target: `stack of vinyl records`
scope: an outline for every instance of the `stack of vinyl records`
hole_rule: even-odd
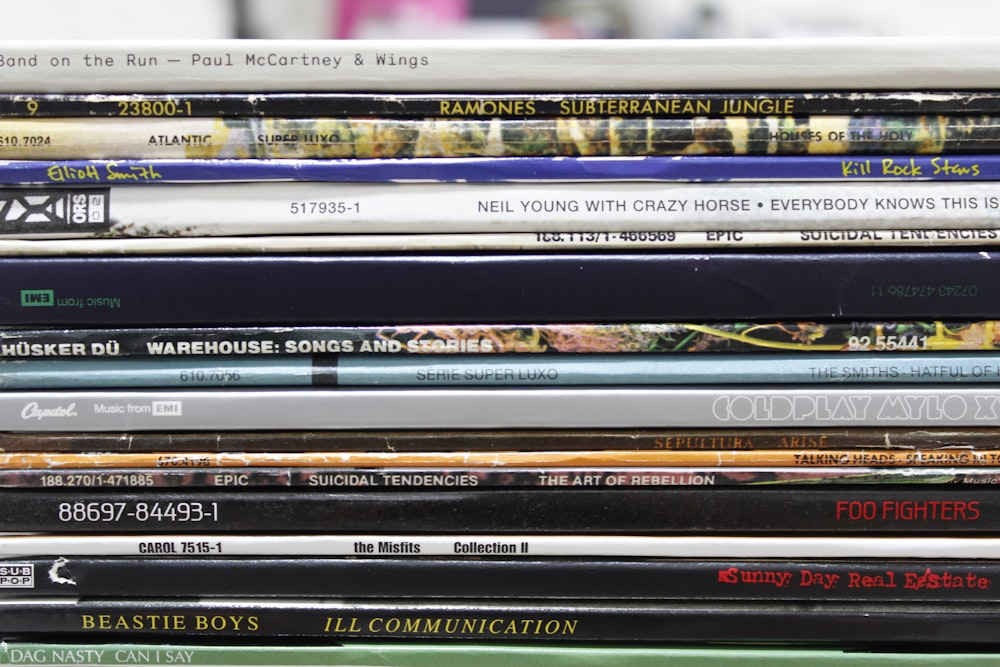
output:
[[[12,42],[0,59],[0,664],[72,665],[520,665],[825,665],[1000,664],[1000,494],[1000,258],[1000,39],[711,40],[707,41],[401,42]]]

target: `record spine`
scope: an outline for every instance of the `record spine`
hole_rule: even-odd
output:
[[[366,182],[493,182],[590,181],[596,180],[706,182],[733,181],[934,181],[993,181],[1000,175],[1000,158],[996,154],[966,155],[895,154],[876,157],[819,155],[754,156],[727,155],[691,155],[664,157],[584,157],[422,158],[418,161],[403,158],[337,159],[214,159],[208,158],[129,160],[3,160],[0,183],[11,185],[27,184],[72,186],[259,181]]]
[[[994,229],[996,212],[1000,207],[1000,189],[995,182],[881,182],[845,183],[603,183],[364,184],[304,183],[170,184],[105,188],[35,187],[0,188],[0,234],[5,238],[49,239],[70,238],[166,238],[206,236],[364,234],[409,234],[536,233],[535,241],[608,243],[635,240],[674,242],[679,232],[701,232],[706,241],[738,240],[742,234],[724,232],[796,232],[800,243],[861,236],[872,244],[909,240],[913,229]],[[433,206],[445,196],[448,206]]]
[[[805,662],[820,667],[851,665],[855,667],[908,667],[917,660],[955,667],[994,667],[1000,663],[1000,655],[981,652],[964,654],[871,652],[846,651],[834,648],[776,647],[702,647],[580,644],[540,646],[478,642],[352,642],[328,646],[308,644],[263,645],[233,644],[124,643],[126,644],[49,642],[35,643],[7,639],[0,647],[0,665],[47,665],[51,667],[145,665],[184,663],[195,667],[303,665],[369,666],[376,662],[401,667],[444,667],[482,661],[496,667],[576,667],[626,661],[634,667],[659,667],[667,659],[673,667],[700,667],[710,660],[718,666],[761,667],[796,666]]]
[[[969,322],[937,320],[911,321],[853,321],[831,320],[810,322],[774,321],[679,323],[653,322],[616,323],[483,324],[332,327],[241,327],[209,326],[196,328],[168,327],[85,329],[77,328],[0,328],[0,359],[75,359],[131,357],[198,357],[210,355],[241,357],[261,355],[354,354],[483,355],[506,354],[658,354],[702,352],[848,353],[992,351],[1000,347],[1000,324],[995,320]]]
[[[351,490],[374,488],[410,489],[443,488],[566,488],[583,485],[605,488],[632,487],[655,488],[679,486],[789,486],[824,484],[914,484],[1000,485],[1000,472],[995,468],[911,467],[899,469],[879,467],[821,467],[792,469],[769,466],[715,468],[650,466],[640,468],[623,466],[611,467],[527,469],[521,468],[457,468],[446,470],[434,468],[381,468],[374,472],[371,468],[259,467],[220,467],[185,469],[144,468],[119,468],[1,469],[0,488],[53,488],[76,489],[145,488],[286,488]]]
[[[618,322],[737,319],[925,319],[992,319],[999,314],[1000,257],[970,249],[872,252],[785,252],[775,251],[716,253],[428,253],[359,255],[244,255],[52,257],[9,257],[0,266],[0,318],[8,327],[67,325],[75,327],[132,326],[353,325],[392,321],[398,324],[492,322]],[[413,291],[402,286],[428,286],[436,289]]]
[[[582,599],[691,600],[912,601],[997,602],[1000,569],[990,561],[901,559],[843,560],[662,559],[493,557],[475,558],[450,557],[258,558],[151,554],[138,557],[38,557],[0,560],[0,597],[72,596],[114,598],[161,597],[324,598],[456,598],[537,599],[557,604],[562,600]],[[199,538],[188,541],[192,549],[213,545]]]
[[[484,469],[510,470],[522,473],[529,470],[636,468],[737,468],[744,472],[755,467],[787,469],[796,467],[835,470],[839,468],[881,469],[890,474],[904,466],[907,474],[916,474],[916,468],[989,468],[1000,464],[1000,451],[992,449],[969,449],[957,447],[920,449],[910,448],[889,449],[885,444],[879,451],[857,447],[846,449],[740,449],[688,450],[630,448],[543,450],[495,450],[477,451],[473,449],[410,451],[309,451],[165,452],[138,452],[116,453],[103,451],[71,452],[0,452],[0,469],[12,471],[40,470],[162,469],[177,470],[230,468],[239,469],[267,468],[280,469],[433,469],[452,472],[463,469]],[[591,438],[592,444],[599,444],[599,438]]]
[[[673,231],[560,231],[441,234],[343,234],[259,236],[204,236],[104,238],[89,237],[84,244],[73,238],[42,238],[20,239],[0,236],[0,256],[186,255],[213,254],[311,253],[390,252],[413,251],[445,252],[450,251],[561,251],[668,250],[761,248],[770,250],[778,247],[801,249],[856,247],[865,249],[928,248],[946,244],[953,247],[995,245],[1000,238],[1000,230],[989,228],[966,228],[958,229],[921,228],[917,229],[861,229],[818,231],[743,231],[739,230]]]
[[[940,645],[995,646],[992,622],[995,612],[993,604],[906,603],[787,603],[606,601],[592,602],[567,601],[557,606],[513,601],[442,600],[409,600],[397,602],[350,601],[269,602],[265,600],[232,601],[208,598],[192,602],[163,599],[132,601],[72,600],[45,598],[0,601],[0,622],[10,635],[26,640],[59,637],[61,641],[141,641],[188,638],[320,639],[339,641],[353,639],[487,639],[505,643],[566,641],[774,643],[862,647],[906,645],[910,647]],[[925,630],[928,623],[936,628],[932,636]]]
[[[171,92],[326,91],[400,92],[438,90],[461,92],[553,91],[578,92],[815,90],[817,80],[828,90],[899,90],[901,81],[911,90],[997,89],[1000,79],[995,64],[1000,54],[994,40],[965,35],[959,37],[855,38],[748,40],[575,40],[469,40],[438,41],[344,40],[121,40],[112,42],[88,40],[11,40],[5,45],[0,84],[7,91],[31,93],[62,92],[99,93]],[[727,65],[740,62],[738,71]]]
[[[970,451],[985,453],[1000,448],[1000,429],[992,427],[856,427],[808,428],[798,425],[772,428],[664,429],[613,428],[587,430],[571,427],[552,430],[515,428],[499,430],[485,428],[454,430],[318,430],[146,431],[0,431],[0,451],[67,454],[103,451],[117,453],[152,453],[169,456],[197,456],[205,453],[258,452],[370,452],[392,454],[399,452],[497,452],[501,451],[568,452],[585,450],[622,451],[704,452],[775,451],[805,450],[821,453],[827,450],[845,449],[872,454],[891,453],[895,456],[916,450],[940,453],[942,457],[963,455]]]
[[[814,93],[761,91],[724,93],[712,92],[609,93],[475,94],[441,94],[317,93],[313,92],[242,94],[181,93],[81,94],[42,94],[0,93],[0,117],[118,117],[321,117],[325,116],[392,117],[520,118],[543,116],[641,116],[648,117],[747,116],[821,114],[835,115],[900,114],[987,114],[1000,111],[1000,96],[988,91],[945,91],[937,92],[867,91]]]
[[[667,355],[474,355],[324,355],[224,357],[47,359],[0,360],[0,389],[151,387],[394,387],[519,386],[709,385],[840,384],[988,384],[1000,381],[1000,358],[987,351],[859,354],[847,357],[833,353],[744,354],[726,357],[713,354]]]
[[[1000,539],[988,537],[868,535],[750,536],[627,536],[604,534],[542,535],[529,533],[445,535],[441,534],[293,533],[234,534],[228,533],[86,533],[0,534],[0,555],[11,559],[42,555],[67,556],[161,556],[211,557],[215,556],[292,557],[385,557],[400,558],[434,556],[453,557],[543,557],[740,559],[936,559],[995,560]]]
[[[376,526],[382,531],[414,530],[460,535],[469,532],[511,534],[526,530],[552,534],[775,535],[871,534],[984,536],[1000,526],[1000,500],[992,487],[972,485],[867,485],[804,486],[793,491],[773,486],[622,488],[519,488],[301,491],[272,488],[252,490],[216,489],[115,489],[111,490],[39,489],[0,489],[0,530],[11,532],[217,532],[332,531],[357,532]]]
[[[509,119],[240,118],[236,119],[172,118],[0,118],[0,158],[20,160],[226,158],[245,159],[326,158],[402,158],[576,156],[661,156],[694,154],[791,155],[805,153],[831,155],[932,154],[1000,153],[1000,117],[987,115],[962,116],[852,115],[848,116],[785,116],[704,118],[620,118],[560,117]]]
[[[996,427],[1000,396],[996,386],[957,384],[945,386],[838,385],[820,389],[809,385],[761,385],[702,387],[545,387],[395,388],[221,389],[15,390],[0,392],[0,429],[27,432],[202,431],[388,429],[674,428],[883,427],[890,423],[898,427]]]

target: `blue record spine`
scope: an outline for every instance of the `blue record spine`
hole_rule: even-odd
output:
[[[811,353],[718,355],[712,353],[688,355],[504,355],[497,357],[469,355],[330,355],[158,358],[129,359],[121,358],[0,360],[0,389],[139,387],[340,386],[376,387],[381,386],[439,387],[459,386],[681,385],[688,384],[865,383],[994,383],[1000,381],[1000,357],[993,352],[956,352],[872,353],[846,356],[842,353]]]
[[[7,160],[0,162],[0,184],[89,185],[276,180],[284,181],[394,182],[398,181],[483,182],[557,180],[761,181],[774,180],[978,180],[987,181],[1000,179],[1000,155],[897,155],[871,156],[858,155],[727,156],[543,157],[380,159],[253,159],[41,160]]]

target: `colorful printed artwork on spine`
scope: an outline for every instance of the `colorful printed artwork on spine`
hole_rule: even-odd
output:
[[[427,157],[729,155],[990,153],[1000,151],[1000,116],[909,115],[835,116],[807,116],[657,118],[653,117],[553,117],[520,119],[390,118],[31,118],[0,119],[0,159],[253,158],[394,158]]]
[[[393,341],[392,347],[412,352],[469,352],[467,341],[475,341],[475,351],[533,353],[714,352],[761,350],[864,351],[989,350],[1000,347],[1000,322],[991,320],[974,322],[914,321],[884,322],[740,322],[709,324],[664,324],[648,323],[548,325],[542,326],[438,326],[400,326],[386,328],[376,335],[379,340]]]

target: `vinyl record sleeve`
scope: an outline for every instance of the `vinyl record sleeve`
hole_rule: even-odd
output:
[[[820,646],[861,649],[906,645],[909,651],[925,648],[994,648],[997,604],[901,603],[792,603],[597,601],[530,602],[485,600],[407,600],[403,601],[220,599],[180,600],[154,599],[139,600],[24,598],[0,600],[0,624],[6,635],[28,639],[57,638],[61,641],[144,641],[189,639],[320,640],[490,640],[504,643],[591,642],[652,642],[689,645],[710,642]]]
[[[824,90],[994,89],[1000,86],[1000,73],[996,68],[1000,47],[994,38],[963,35],[955,37],[867,37],[758,39],[578,40],[89,40],[8,40],[3,51],[6,63],[0,81],[4,90],[29,93],[58,92],[96,93],[270,91],[442,91],[479,92],[771,90],[815,91],[819,81]]]
[[[609,180],[622,181],[752,181],[977,180],[995,180],[1000,172],[1000,156],[993,154],[961,155],[891,154],[878,156],[798,155],[767,156],[707,155],[611,157],[502,157],[423,158],[317,159],[298,158],[270,159],[205,158],[133,160],[1,160],[0,183],[11,185],[39,184],[74,186],[257,181],[378,182],[512,182]]]
[[[979,250],[933,250],[882,252],[665,252],[577,253],[401,253],[342,255],[262,255],[47,257],[8,257],[0,265],[0,319],[8,326],[367,325],[386,321],[399,324],[485,322],[610,322],[759,319],[989,319],[1000,315],[1000,255]]]
[[[35,664],[49,667],[138,665],[149,667],[167,662],[188,664],[195,667],[250,666],[277,666],[298,667],[304,665],[350,667],[463,667],[474,662],[484,662],[494,667],[601,667],[615,661],[624,661],[635,667],[662,667],[665,659],[674,667],[703,667],[707,662],[720,667],[795,667],[807,663],[816,667],[901,667],[905,666],[992,667],[1000,663],[1000,656],[994,653],[937,653],[846,651],[833,648],[721,646],[717,647],[562,644],[531,645],[467,642],[338,642],[337,646],[252,644],[248,642],[229,644],[128,643],[124,644],[51,642],[35,643],[6,640],[0,648],[0,664],[9,665]]]
[[[654,488],[543,488],[443,489],[432,486],[416,490],[329,490],[139,489],[89,490],[55,489],[0,489],[0,530],[8,532],[237,532],[264,533],[280,531],[309,532],[416,531],[426,533],[515,533],[637,535],[798,535],[865,534],[986,536],[1000,525],[1000,498],[989,486],[945,485],[805,485],[792,491],[783,487],[715,487],[693,486]]]
[[[554,558],[490,556],[473,557],[375,556],[360,553],[350,558],[228,557],[164,553],[133,557],[43,557],[0,559],[0,597],[55,596],[122,598],[152,597],[355,598],[472,598],[558,600],[591,599],[791,601],[907,601],[998,602],[1000,567],[993,561],[933,560],[850,560],[740,559],[716,560],[653,558]],[[205,541],[197,538],[188,541],[192,552],[203,547]]]

